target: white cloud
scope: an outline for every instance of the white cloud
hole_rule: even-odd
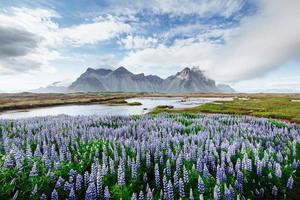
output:
[[[150,37],[139,36],[127,35],[126,37],[121,39],[121,45],[122,45],[127,49],[143,49],[156,46],[158,42],[158,39]]]
[[[211,74],[215,77],[222,80],[233,80],[249,79],[261,75],[270,70],[271,70],[300,55],[300,14],[299,10],[300,6],[300,1],[296,0],[283,1],[279,0],[265,0],[260,2],[260,6],[259,14],[253,17],[243,20],[236,37],[231,38],[225,46],[218,52],[218,56],[213,66],[212,67]]]
[[[203,69],[206,69],[205,66],[209,66],[211,61],[210,57],[212,53],[219,45],[207,42],[196,42],[192,39],[188,39],[186,40],[180,40],[176,41],[174,45],[169,47],[164,45],[160,45],[154,48],[148,48],[138,51],[133,51],[128,54],[119,64],[120,65],[126,66],[130,69],[135,72],[144,72],[150,74],[156,74],[165,77],[177,71],[186,66],[199,66]]]
[[[117,19],[107,19],[109,20],[104,20],[98,21],[91,23],[89,23],[77,25],[70,27],[61,29],[58,34],[62,37],[64,41],[68,42],[75,45],[92,44],[93,44],[111,39],[117,36],[122,33],[130,32],[132,30],[131,29],[130,25],[124,23],[116,20]]]
[[[141,12],[144,10],[149,10],[156,13],[167,13],[172,15],[177,16],[184,14],[190,14],[197,15],[201,17],[205,16],[206,17],[215,16],[213,15],[228,17],[242,8],[245,3],[245,0],[203,0],[200,2],[197,0],[146,0],[148,1],[142,0],[116,0],[108,6],[108,12],[125,13],[132,13]]]

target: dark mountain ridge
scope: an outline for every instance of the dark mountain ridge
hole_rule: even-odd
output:
[[[126,69],[125,67],[120,67],[115,70],[107,69],[95,69],[89,68],[75,81],[69,86],[68,90],[75,92],[98,92],[102,91],[117,92],[154,92],[177,93],[184,93],[189,92],[193,93],[200,92],[228,92],[230,88],[234,91],[230,86],[226,85],[227,86],[221,85],[222,87],[217,86],[214,80],[207,78],[204,73],[200,69],[195,67],[191,68],[185,68],[181,71],[165,79],[163,79],[156,75],[134,74]]]

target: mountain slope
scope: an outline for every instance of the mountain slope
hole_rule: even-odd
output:
[[[115,70],[105,69],[96,69],[88,68],[86,72],[81,75],[75,82],[73,82],[69,88],[70,91],[90,92],[105,91],[115,92],[119,91],[124,92],[155,92],[178,93],[183,93],[190,92],[194,93],[199,92],[228,92],[228,88],[222,87],[217,86],[214,80],[207,78],[201,70],[197,68],[186,68],[176,74],[165,79],[152,75],[145,76],[144,74],[134,74],[128,71],[125,67],[120,67]]]

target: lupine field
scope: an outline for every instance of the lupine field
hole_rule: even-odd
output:
[[[296,189],[300,160],[299,144],[300,140],[300,126],[251,117],[222,115],[215,115],[161,114],[156,116],[106,117],[94,116],[86,117],[82,116],[72,117],[63,115],[54,117],[48,117],[13,120],[0,120],[0,199],[37,199],[48,200],[67,199],[71,200],[80,199],[92,200],[101,199],[125,199],[140,200],[163,199],[167,200],[180,199],[230,200],[235,199],[284,199]]]

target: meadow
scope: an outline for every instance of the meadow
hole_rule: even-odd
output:
[[[190,108],[178,109],[170,109],[158,107],[151,112],[153,114],[164,112],[177,113],[217,113],[239,115],[249,115],[268,118],[277,119],[284,121],[287,121],[300,124],[300,99],[299,95],[273,95],[257,94],[255,95],[243,96],[241,95],[237,96],[231,101],[216,101],[212,103],[205,104],[198,106]]]
[[[168,200],[179,199],[231,200],[236,199],[297,199],[299,193],[297,185],[299,181],[300,147],[300,126],[296,124],[285,123],[262,118],[216,114],[165,114],[124,117],[116,117],[85,116],[72,117],[64,115],[14,120],[0,120],[0,199],[49,199],[53,200],[62,199],[85,199],[89,200],[104,199],[122,199],[141,200],[164,199]]]

